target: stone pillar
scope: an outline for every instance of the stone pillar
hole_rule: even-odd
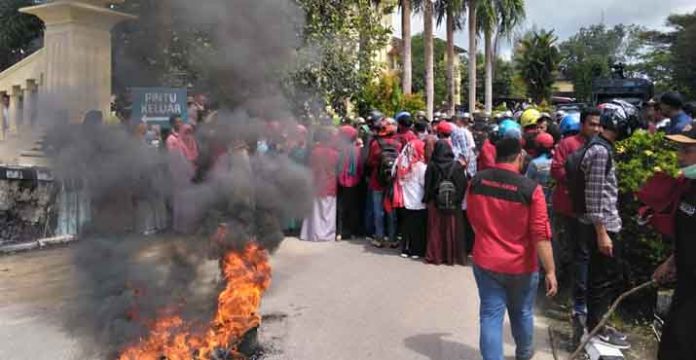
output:
[[[111,84],[111,29],[116,23],[136,17],[107,9],[106,5],[114,1],[104,0],[62,0],[21,9],[23,13],[33,14],[45,22],[44,43],[46,70],[42,85],[41,94],[38,99],[39,117],[50,119],[51,114],[66,112],[71,122],[79,122],[88,110],[101,110],[105,116],[110,112]]]
[[[14,136],[18,135],[18,127],[20,120],[20,102],[21,88],[18,86],[13,86],[11,93],[9,94],[10,98],[9,108],[8,113],[8,132],[10,136]]]
[[[37,103],[36,98],[37,88],[35,80],[27,80],[25,89],[23,89],[23,108],[22,115],[23,113],[22,125],[25,127],[33,126],[35,118]]]
[[[0,91],[0,141],[4,141],[6,138],[7,133],[6,135],[7,130],[6,128],[7,124],[7,120],[5,116],[5,107],[4,98],[6,94],[4,91]]]

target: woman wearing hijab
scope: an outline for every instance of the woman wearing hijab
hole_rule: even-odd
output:
[[[193,128],[189,125],[180,123],[175,120],[173,125],[172,132],[167,139],[166,143],[170,158],[169,164],[173,187],[172,192],[172,225],[175,232],[186,234],[192,232],[195,222],[195,211],[193,204],[189,198],[189,192],[192,186],[192,181],[195,175],[196,169],[195,163],[198,158],[198,147],[193,132]]]
[[[426,255],[426,262],[437,265],[443,264],[452,265],[465,262],[465,252],[464,245],[460,243],[462,237],[458,237],[457,218],[462,216],[461,206],[467,185],[466,172],[464,166],[454,159],[454,153],[448,141],[440,140],[435,145],[432,156],[426,170],[425,179],[424,201],[427,205],[428,213],[428,233]],[[443,181],[450,181],[454,186],[454,193],[450,203],[455,204],[451,209],[442,209],[438,199],[444,187]]]
[[[309,162],[313,175],[315,187],[315,198],[312,211],[303,223],[301,233],[301,239],[307,241],[332,241],[336,240],[337,198],[337,171],[339,160],[339,153],[331,143],[332,136],[326,129],[319,129],[315,136],[316,140],[316,144],[310,155]]]
[[[358,132],[354,127],[347,125],[339,127],[339,135],[340,155],[338,173],[338,197],[337,240],[348,239],[360,233],[360,228],[362,216],[361,203],[360,185],[363,173],[363,164],[361,160],[361,149],[358,145]]]
[[[425,256],[427,228],[427,213],[426,206],[423,202],[425,187],[425,175],[427,167],[425,160],[425,142],[419,139],[409,141],[397,160],[396,167],[396,179],[394,205],[400,208],[400,220],[402,239],[401,245],[402,249],[401,257],[411,257],[415,259]]]

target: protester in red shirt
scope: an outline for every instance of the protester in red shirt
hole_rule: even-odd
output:
[[[533,344],[533,310],[539,278],[538,263],[540,258],[546,273],[546,284],[547,296],[554,296],[557,290],[550,229],[545,198],[541,186],[520,174],[524,159],[519,139],[505,138],[496,143],[496,167],[479,172],[471,182],[467,197],[469,219],[476,235],[473,257],[475,278],[479,289],[480,305],[480,349],[484,359],[503,359],[503,317],[507,307],[517,348],[516,359],[531,359],[534,353]]]
[[[477,166],[478,171],[479,171],[495,167],[495,146],[490,139],[486,139],[483,144],[480,152],[478,157]]]
[[[301,239],[308,241],[333,241],[336,239],[337,183],[337,171],[339,159],[339,154],[335,146],[331,143],[332,135],[325,129],[319,129],[315,135],[316,144],[310,155],[309,163],[313,174],[315,189],[315,198],[312,211],[309,216],[303,222],[301,233]]]
[[[588,244],[582,243],[579,236],[579,222],[574,213],[571,199],[568,191],[565,166],[566,160],[569,155],[581,149],[589,139],[599,134],[601,129],[600,122],[601,113],[599,109],[591,108],[583,111],[581,115],[581,126],[579,134],[566,137],[558,144],[554,153],[551,169],[551,175],[557,183],[552,197],[553,209],[555,213],[554,220],[554,226],[557,235],[554,246],[556,261],[562,272],[571,262],[574,279],[573,299],[574,297],[573,315],[574,343],[578,343],[584,332],[587,309],[587,281],[589,254]]]
[[[397,130],[397,124],[395,120],[390,118],[385,118],[378,123],[377,135],[370,144],[370,148],[368,158],[368,166],[371,172],[368,189],[372,199],[373,211],[373,217],[375,232],[370,242],[376,247],[382,247],[386,245],[396,248],[400,245],[396,237],[396,214],[393,212],[385,212],[384,201],[384,197],[385,189],[391,185],[390,181],[385,181],[383,174],[384,167],[382,163],[386,158],[381,154],[387,150],[389,153],[396,152],[397,157],[400,152],[402,147],[401,143],[396,136]],[[385,218],[386,217],[387,232],[385,235]]]
[[[520,124],[511,119],[506,119],[501,122],[498,127],[497,133],[490,133],[489,138],[484,141],[478,159],[477,167],[479,171],[495,167],[496,165],[496,148],[494,142],[497,140],[491,139],[492,135],[495,139],[512,138],[520,140],[522,136],[522,130]]]
[[[418,137],[412,129],[413,121],[410,113],[404,111],[397,114],[395,118],[398,124],[398,128],[396,137],[398,138],[400,142],[402,147],[414,140],[418,139]]]

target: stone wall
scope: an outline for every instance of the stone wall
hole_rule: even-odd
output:
[[[53,235],[55,226],[56,210],[54,205],[57,191],[55,184],[50,175],[45,169],[37,168],[13,167],[0,167],[0,244],[13,243],[32,240]]]

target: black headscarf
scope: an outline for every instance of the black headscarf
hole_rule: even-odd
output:
[[[427,203],[434,199],[437,195],[440,182],[451,174],[450,180],[452,180],[457,189],[457,196],[456,201],[461,202],[465,194],[467,183],[466,172],[463,166],[459,162],[455,160],[453,151],[449,141],[441,140],[436,143],[426,171],[425,180],[425,189],[424,202]]]

